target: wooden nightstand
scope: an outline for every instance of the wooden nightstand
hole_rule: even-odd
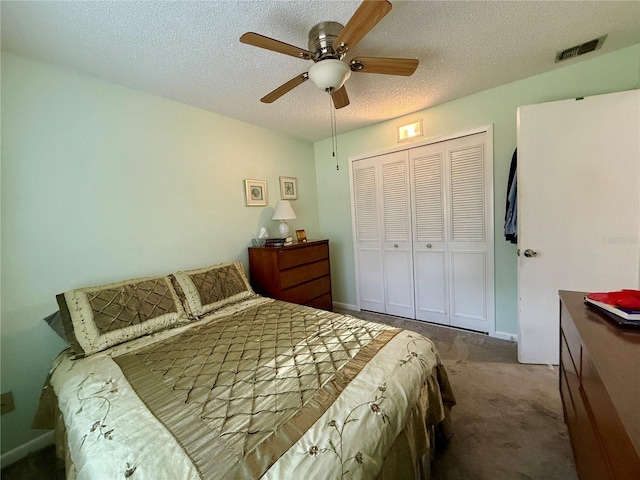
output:
[[[329,252],[328,240],[318,240],[281,247],[252,247],[248,248],[250,268],[250,281],[256,293],[277,299],[332,311],[332,301]]]

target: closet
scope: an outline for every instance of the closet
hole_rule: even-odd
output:
[[[351,182],[354,246],[358,303],[360,309],[471,329],[494,334],[492,184],[492,156],[491,135],[486,129],[479,132],[381,154],[351,159]]]

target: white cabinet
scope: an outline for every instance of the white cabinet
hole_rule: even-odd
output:
[[[353,218],[359,304],[362,309],[493,333],[493,261],[491,159],[487,154],[486,132],[352,161]]]

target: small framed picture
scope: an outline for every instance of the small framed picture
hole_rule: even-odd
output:
[[[279,177],[280,181],[280,187],[281,199],[286,200],[298,199],[297,179],[293,177]]]
[[[307,241],[305,230],[300,229],[300,230],[295,230],[298,243],[306,243]]]
[[[262,180],[257,180],[245,179],[244,181],[245,185],[246,203],[247,206],[267,206],[267,182]]]

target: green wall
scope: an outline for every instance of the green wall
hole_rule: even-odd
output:
[[[3,52],[2,59],[1,298],[1,392],[13,390],[16,410],[1,417],[2,450],[3,454],[45,433],[29,429],[40,391],[53,358],[65,346],[41,319],[57,309],[55,295],[68,289],[238,260],[247,263],[247,247],[264,225],[276,236],[278,223],[270,219],[279,195],[279,176],[298,177],[299,199],[291,202],[298,218],[290,222],[292,228],[304,228],[312,239],[320,237],[313,147],[311,143],[185,105]],[[269,207],[245,207],[243,179],[268,181]]]
[[[640,44],[631,47],[587,60],[575,61],[568,66],[476,94],[342,135],[338,137],[340,171],[336,171],[336,163],[332,156],[331,138],[315,143],[316,172],[318,184],[320,226],[323,232],[331,240],[332,272],[334,291],[334,301],[349,305],[356,305],[356,298],[348,164],[348,158],[379,151],[396,146],[396,125],[403,125],[403,120],[422,118],[425,132],[424,139],[435,138],[491,124],[494,126],[494,186],[496,331],[509,334],[517,334],[517,278],[516,247],[504,241],[503,226],[507,178],[511,157],[516,144],[516,110],[518,106],[640,88]],[[356,99],[348,108],[358,108]]]

